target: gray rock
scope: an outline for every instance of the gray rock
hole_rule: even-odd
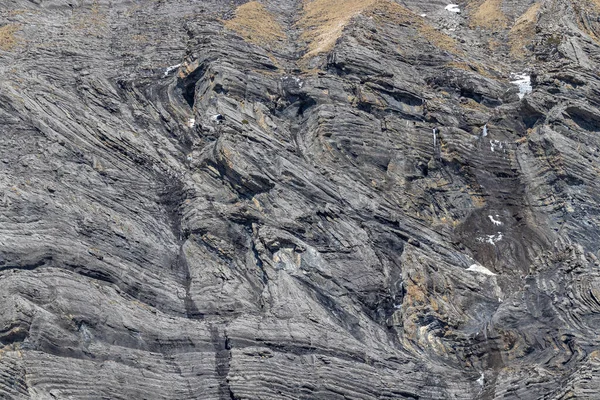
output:
[[[343,4],[332,0],[243,2],[197,1],[15,1],[0,11],[0,391],[5,399],[524,399],[598,398],[600,373],[597,327],[600,322],[600,177],[598,9],[587,2],[547,1],[537,6],[523,0],[486,1],[493,25],[483,25],[476,19],[477,3],[460,3],[460,14],[445,10],[446,2],[349,1]],[[513,84],[515,74],[531,76],[531,93]]]

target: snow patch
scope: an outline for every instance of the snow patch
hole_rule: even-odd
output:
[[[281,79],[282,81],[293,80],[299,88],[302,88],[304,83],[299,77],[291,76],[283,76]]]
[[[513,79],[510,83],[517,85],[519,89],[519,99],[523,99],[525,95],[532,92],[531,79],[530,75],[518,74],[511,74],[511,78]]]
[[[484,385],[485,379],[484,374],[482,371],[480,378],[476,381],[479,385],[483,387]]]
[[[79,330],[81,333],[85,341],[89,341],[93,339],[93,336],[91,332],[85,323],[82,323],[79,328]]]
[[[460,13],[461,12],[459,6],[460,5],[454,4],[448,4],[445,8],[445,10],[456,13]]]
[[[496,149],[502,150],[503,148],[503,144],[501,141],[495,140],[490,140],[491,151],[494,152],[495,152]]]
[[[167,67],[164,73],[165,78],[167,76],[173,71],[179,68],[183,64],[179,64],[175,65]]]
[[[495,235],[486,235],[482,237],[477,238],[477,241],[481,243],[488,243],[492,245],[494,245],[498,242],[503,239],[503,235],[500,231]]]
[[[195,118],[191,118],[189,119],[188,120],[187,126],[190,128],[193,128],[194,127],[196,122]]]
[[[482,136],[485,137],[488,135],[488,131],[487,124],[485,124],[483,128],[483,131]]]
[[[466,269],[467,271],[479,273],[490,276],[495,276],[496,274],[490,271],[490,270],[483,266],[478,264],[473,264],[468,268]]]
[[[419,16],[424,17],[428,16],[426,15],[428,14],[422,14]]]
[[[492,215],[487,216],[489,217],[491,221],[494,225],[499,226],[503,224],[500,220],[496,220]],[[495,217],[498,218],[500,217],[496,214]]]

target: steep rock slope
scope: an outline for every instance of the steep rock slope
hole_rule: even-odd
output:
[[[0,263],[0,397],[11,399],[281,399],[397,399],[596,398],[599,391],[600,233],[600,125],[598,65],[600,4],[590,0],[469,0],[450,7],[444,2],[373,0],[156,1],[16,0],[0,11],[1,212]]]

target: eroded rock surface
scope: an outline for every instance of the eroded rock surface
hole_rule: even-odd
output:
[[[597,74],[600,51],[600,4],[592,0],[468,0],[451,7],[441,1],[343,0],[180,1],[176,0],[16,0],[2,4],[0,21],[0,399],[540,399],[599,398],[600,388],[600,176],[600,81]]]

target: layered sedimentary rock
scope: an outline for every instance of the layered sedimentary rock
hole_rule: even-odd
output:
[[[600,307],[600,81],[598,77],[600,4],[591,0],[494,0],[448,3],[386,0],[134,1],[15,0],[0,12],[0,399],[539,399],[598,398],[600,387],[599,317]]]

